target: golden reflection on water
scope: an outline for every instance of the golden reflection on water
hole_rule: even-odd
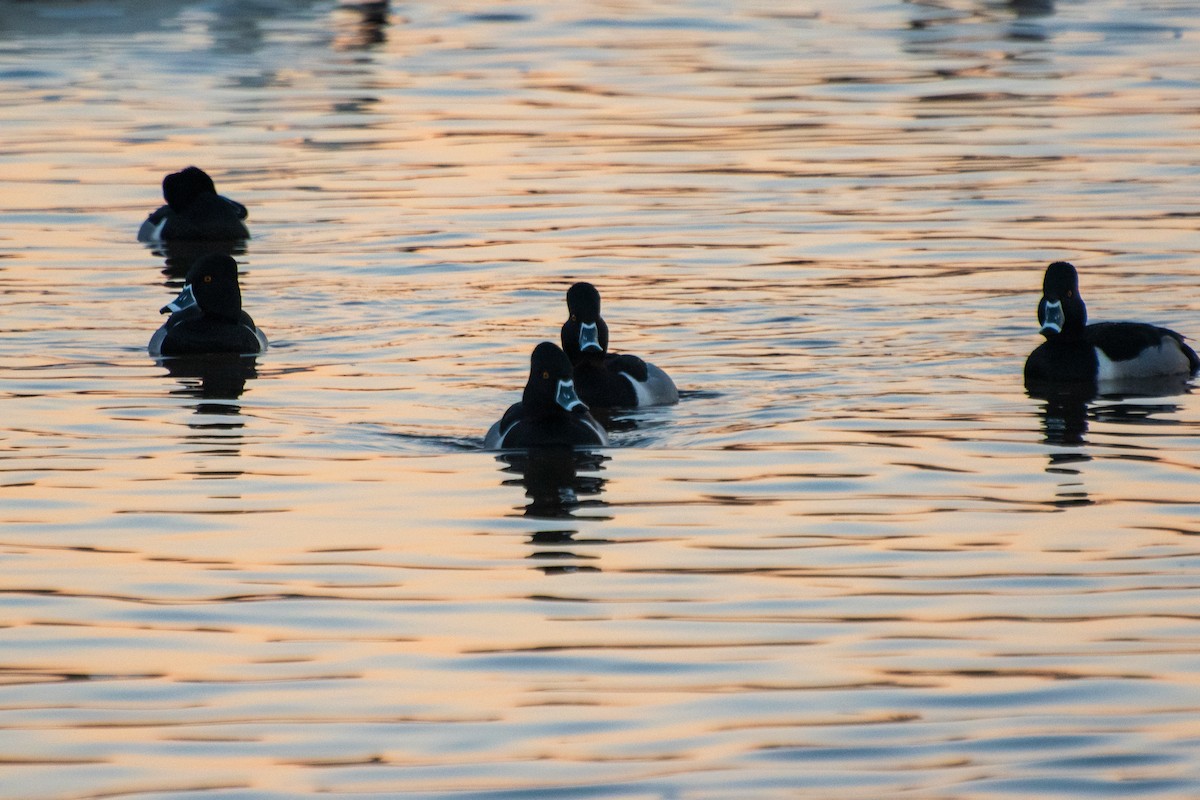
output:
[[[899,791],[950,797],[1192,797],[1199,779],[1193,732],[1197,405],[1188,385],[1153,396],[1035,399],[1020,385],[1044,263],[1065,257],[1080,266],[1093,319],[1144,319],[1200,336],[1194,287],[1194,16],[1189,9],[1094,3],[853,4],[834,10],[603,3],[580,7],[363,3],[89,3],[0,4],[0,110],[8,137],[0,195],[5,423],[0,429],[0,795],[53,798],[375,792],[436,797],[875,797]],[[612,449],[538,456],[481,452],[482,431],[520,394],[532,343],[557,339],[567,285],[580,278],[600,285],[615,347],[667,367],[684,392],[679,406],[614,415]],[[154,362],[144,348],[192,253],[136,244],[137,223],[160,202],[161,176],[193,162],[211,171],[221,191],[249,205],[252,238],[236,250],[245,305],[272,339],[265,355],[231,364]]]

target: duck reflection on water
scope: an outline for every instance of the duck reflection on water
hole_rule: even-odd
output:
[[[181,437],[182,449],[201,459],[185,472],[198,479],[213,480],[227,480],[240,478],[245,471],[226,467],[242,455],[246,424],[242,414],[242,408],[237,402],[246,390],[246,382],[257,377],[257,357],[234,354],[206,354],[157,359],[170,378],[178,382],[178,386],[170,390],[171,395],[198,399],[191,407],[194,415]],[[209,461],[210,457],[217,457],[218,461]]]
[[[333,48],[339,51],[367,50],[385,44],[387,40],[387,29],[391,21],[388,0],[342,0],[334,11],[333,28],[335,33]]]
[[[1050,16],[1055,13],[1055,5],[1054,0],[1008,0],[1007,6],[1015,13],[1018,18]]]
[[[608,504],[598,498],[603,492],[608,479],[592,473],[602,471],[610,457],[598,451],[561,447],[538,447],[521,450],[506,451],[496,456],[503,466],[502,471],[519,477],[504,480],[502,486],[523,486],[529,502],[521,509],[525,517],[545,519],[573,519],[578,509],[603,508]],[[607,516],[587,515],[587,519],[609,519]]]
[[[1047,444],[1065,447],[1080,447],[1088,444],[1087,435],[1091,421],[1131,425],[1175,425],[1176,421],[1163,417],[1180,411],[1180,406],[1173,402],[1149,402],[1155,399],[1189,394],[1191,386],[1189,376],[1162,376],[1125,382],[1108,381],[1073,384],[1025,382],[1029,397],[1043,402],[1041,410],[1043,438]],[[1089,461],[1091,456],[1081,452],[1073,455],[1057,454],[1052,458],[1052,465],[1070,461]]]
[[[1056,448],[1048,454],[1046,472],[1062,476],[1052,505],[1061,509],[1094,504],[1083,477],[1082,465],[1094,459],[1088,448],[1089,423],[1094,422],[1127,427],[1116,435],[1132,436],[1127,426],[1171,426],[1179,423],[1169,417],[1181,410],[1179,405],[1170,401],[1152,402],[1156,398],[1184,395],[1191,390],[1186,376],[1168,376],[1126,383],[1113,382],[1040,385],[1027,382],[1026,386],[1029,397],[1042,401],[1041,413],[1043,442]]]
[[[161,366],[166,369],[168,376],[178,381],[179,386],[171,390],[171,394],[197,398],[202,402],[193,407],[198,414],[213,414],[227,416],[240,414],[240,405],[226,401],[238,400],[246,390],[246,381],[257,378],[257,357],[228,353],[216,353],[158,359]]]
[[[152,254],[163,259],[164,264],[162,272],[167,281],[164,285],[173,290],[178,291],[180,284],[196,261],[203,256],[212,253],[219,253],[233,257],[241,257],[247,253],[247,239],[232,239],[230,240],[213,240],[203,241],[181,240],[154,242],[148,245]]]
[[[595,473],[603,471],[610,456],[592,450],[563,447],[538,447],[525,450],[512,450],[497,455],[502,471],[516,477],[505,479],[501,485],[523,487],[528,503],[517,508],[525,518],[562,522],[582,520],[601,521],[611,519],[609,515],[592,513],[584,516],[575,516],[582,509],[604,509],[608,504],[599,497],[604,491],[607,479]],[[581,539],[576,528],[560,525],[533,532],[528,543],[535,548],[528,557],[545,563],[538,567],[548,574],[597,571],[597,567],[580,562],[595,560],[595,556],[578,553],[574,547],[609,544],[609,540],[593,538]]]

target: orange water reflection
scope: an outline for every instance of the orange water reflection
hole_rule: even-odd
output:
[[[1188,385],[1158,397],[1030,398],[1021,382],[1043,267],[1061,256],[1088,268],[1088,300],[1109,319],[1145,319],[1198,336],[1193,189],[1196,19],[1189,9],[1098,3],[847,4],[837,9],[603,3],[586,6],[172,1],[135,16],[140,2],[0,4],[0,107],[6,133],[0,272],[5,423],[0,428],[0,785],[25,797],[350,793],[586,797],[877,797],[899,792],[970,797],[1192,796],[1200,777],[1193,741],[1198,403]],[[684,390],[679,406],[620,414],[610,450],[543,457],[482,452],[482,432],[521,391],[530,343],[557,336],[565,288],[580,278],[601,286],[615,347],[664,365]],[[237,252],[246,306],[273,338],[269,352],[230,368],[151,361],[144,348],[187,254],[156,251],[133,240],[166,172],[195,162],[250,208],[254,237]]]

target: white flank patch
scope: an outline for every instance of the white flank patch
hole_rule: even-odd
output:
[[[152,231],[150,235],[150,241],[162,241],[162,234],[167,224],[169,217],[164,217]]]
[[[621,375],[626,378],[633,387],[637,401],[637,406],[642,407],[654,404],[654,398],[648,386],[639,382],[627,373],[622,372]]]
[[[1187,374],[1190,368],[1189,361],[1176,340],[1168,336],[1163,338],[1157,347],[1145,349],[1134,358],[1120,361],[1112,361],[1099,348],[1095,348],[1098,361],[1097,379],[1103,381],[1119,381],[1134,378],[1181,374]]]

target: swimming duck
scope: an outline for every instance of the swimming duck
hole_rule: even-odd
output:
[[[163,180],[163,193],[166,204],[155,211],[143,222],[138,232],[138,241],[151,242],[169,240],[235,240],[248,238],[250,234],[243,221],[248,215],[247,209],[236,201],[218,194],[210,176],[199,168],[191,166],[179,172],[168,174]]]
[[[608,353],[608,327],[600,313],[601,301],[599,291],[591,283],[579,282],[571,286],[566,295],[569,317],[560,330],[562,346],[572,363],[580,396],[590,405],[600,408],[667,405],[678,403],[678,391],[673,381],[663,370],[633,355]]]
[[[1173,375],[1190,375],[1200,369],[1200,359],[1179,333],[1146,323],[1126,322],[1105,322],[1088,325],[1086,307],[1079,291],[1077,271],[1071,263],[1059,261],[1049,265],[1044,276],[1043,294],[1038,307],[1038,318],[1045,341],[1029,355],[1024,370],[1026,383],[1050,383],[1054,384],[1141,380]]]
[[[500,420],[487,431],[484,443],[488,449],[547,446],[608,445],[607,434],[576,394],[570,361],[560,348],[549,342],[542,342],[532,351],[530,373],[521,401],[510,406]]]
[[[172,356],[211,353],[257,354],[267,349],[267,338],[242,308],[236,261],[230,256],[214,252],[198,259],[188,271],[183,289],[176,299],[162,308],[159,313],[171,313],[170,317],[153,335],[148,346],[150,354],[156,356]]]

